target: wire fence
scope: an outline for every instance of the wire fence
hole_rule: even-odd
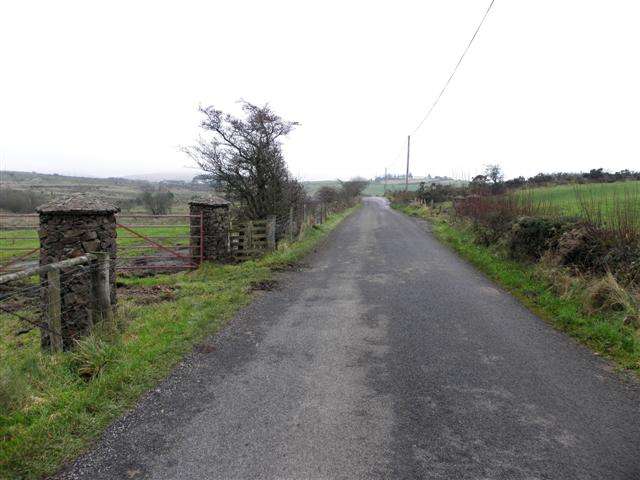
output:
[[[327,215],[333,211],[332,207],[326,204],[319,202],[308,202],[310,203],[298,204],[290,210],[289,214],[276,216],[276,241],[295,241],[306,227],[316,224],[322,224],[326,219]]]
[[[112,317],[112,298],[110,285],[108,256],[88,255],[25,270],[11,274],[0,276],[0,342],[5,343],[39,328],[42,348],[59,351],[72,345],[76,339],[87,333],[95,323]]]

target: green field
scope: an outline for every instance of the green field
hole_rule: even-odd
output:
[[[614,209],[623,206],[627,208],[637,208],[640,203],[640,181],[629,181],[602,184],[566,185],[522,190],[518,192],[519,195],[528,196],[535,202],[545,206],[551,206],[558,215],[567,216],[581,216],[583,212],[582,205],[598,209],[605,215],[610,215]]]

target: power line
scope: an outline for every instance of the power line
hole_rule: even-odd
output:
[[[422,120],[420,122],[413,132],[409,136],[409,138],[415,134],[429,117],[432,112],[452,80],[467,53],[478,34],[486,18],[491,10],[495,0],[491,0],[484,14],[475,31],[446,82],[440,92]],[[405,146],[403,141],[403,144],[395,159],[387,168],[389,168],[397,163],[400,158]],[[408,173],[409,151],[407,151],[407,176],[406,181],[408,181]],[[410,140],[407,141],[407,149],[409,149],[409,144]]]
[[[414,135],[420,128],[430,115],[433,110],[439,101],[446,89],[450,83],[467,52],[471,46],[484,22],[491,9],[493,5],[495,0],[491,0],[491,1],[486,11],[468,44],[457,63],[453,71],[442,89],[425,116],[421,121],[416,128],[410,135]]]
[[[389,169],[393,166],[402,158],[401,156],[404,151],[405,147],[406,149],[406,144],[407,143],[403,142],[401,147],[396,156],[394,161],[389,165],[385,168],[389,168]]]

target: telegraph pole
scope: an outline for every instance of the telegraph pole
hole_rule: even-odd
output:
[[[387,185],[387,167],[385,167],[384,187],[384,194],[386,197]]]
[[[407,138],[407,155],[406,168],[405,187],[405,191],[408,191],[408,179],[409,171],[410,151],[410,134]]]

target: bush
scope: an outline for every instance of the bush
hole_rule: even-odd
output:
[[[554,246],[554,252],[560,263],[573,266],[584,272],[602,275],[612,271],[614,276],[625,285],[637,284],[640,279],[640,241],[634,240],[621,241],[616,232],[609,229],[582,222],[562,234]]]
[[[168,190],[167,190],[162,187],[145,187],[142,194],[138,200],[152,215],[164,215],[169,213],[174,201],[174,194]]]
[[[527,260],[539,260],[553,245],[567,228],[567,223],[562,220],[534,217],[519,217],[512,225],[508,235],[507,246],[510,254],[514,259]]]
[[[391,203],[395,205],[407,205],[417,200],[417,192],[411,191],[391,191],[387,193],[387,197],[389,198]]]
[[[3,189],[0,192],[0,209],[3,209],[13,213],[35,213],[35,208],[40,205],[46,202],[46,197],[36,192],[11,189]]]

